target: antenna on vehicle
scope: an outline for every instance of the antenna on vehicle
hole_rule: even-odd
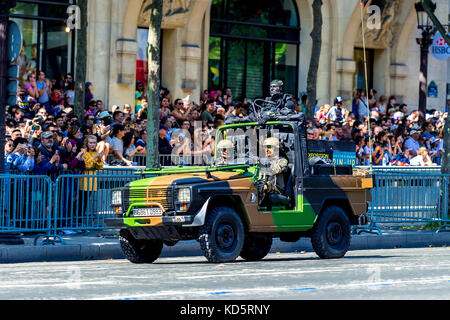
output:
[[[333,159],[334,175],[338,175],[336,173],[336,163],[334,157],[334,150],[332,146],[331,147],[330,146],[331,152]]]
[[[369,138],[370,170],[370,174],[374,173],[373,172],[373,162],[372,164],[373,159],[371,143],[371,131],[370,122],[371,112],[370,107],[368,103],[368,97],[369,93],[368,84],[368,77],[367,66],[366,51],[365,36],[364,21],[364,17],[363,10],[365,6],[366,2],[368,2],[368,0],[361,0],[360,3],[361,20],[362,40],[363,44],[364,62],[365,77],[366,99],[367,103],[366,106],[368,110],[368,130]]]

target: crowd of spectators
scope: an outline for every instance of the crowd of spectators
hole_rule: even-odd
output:
[[[51,81],[47,79],[44,72],[40,71],[28,76],[26,85],[18,90],[17,104],[8,108],[6,116],[6,133],[5,156],[4,162],[6,170],[24,173],[30,172],[37,174],[57,174],[64,170],[68,172],[79,173],[87,170],[103,168],[108,151],[108,145],[105,141],[109,136],[108,127],[96,116],[103,111],[103,101],[93,99],[93,87],[91,83],[86,83],[86,104],[83,118],[79,119],[74,113],[75,93],[72,75],[68,74],[63,78]],[[91,111],[95,103],[95,112]],[[96,144],[92,146],[94,139]]]
[[[448,101],[444,112],[433,109],[428,111],[424,114],[417,110],[409,110],[408,105],[398,102],[395,96],[386,97],[382,95],[378,98],[376,90],[370,90],[368,97],[363,89],[355,91],[349,109],[343,107],[343,101],[340,96],[335,99],[333,106],[326,104],[322,106],[317,106],[314,115],[314,121],[309,121],[307,133],[308,138],[336,141],[354,141],[356,145],[356,151],[357,165],[368,166],[371,160],[373,165],[392,166],[440,166],[443,152],[443,131],[450,101]]]
[[[92,83],[86,83],[85,103],[81,118],[74,114],[75,95],[73,78],[70,74],[60,79],[49,81],[43,72],[29,75],[27,84],[18,91],[17,105],[7,108],[6,124],[5,169],[42,174],[58,173],[65,169],[77,173],[93,169],[101,169],[105,166],[137,166],[136,159],[146,154],[148,101],[143,85],[138,82],[136,86],[135,104],[106,108],[101,100],[95,100],[95,90]],[[356,90],[350,105],[344,107],[343,98],[337,97],[332,104],[317,105],[314,111],[314,120],[308,120],[307,134],[309,139],[340,141],[355,141],[357,165],[368,165],[371,158],[374,165],[440,165],[443,151],[443,128],[447,113],[429,109],[426,114],[421,114],[416,110],[410,110],[406,104],[399,103],[395,97],[377,96],[376,90],[371,90],[367,98],[364,90]],[[159,154],[178,154],[211,157],[214,151],[214,130],[223,125],[227,117],[243,116],[251,110],[248,99],[234,97],[231,89],[203,90],[197,104],[188,97],[183,98],[173,97],[167,88],[161,86],[158,113],[160,122],[159,131]],[[298,97],[291,96],[289,106],[293,112],[304,112],[307,96]],[[367,120],[370,116],[370,131]]]

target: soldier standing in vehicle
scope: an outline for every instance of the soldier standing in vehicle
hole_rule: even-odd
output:
[[[264,203],[270,194],[284,194],[286,190],[283,174],[288,171],[288,159],[279,156],[280,143],[279,139],[273,137],[265,139],[264,144],[267,161],[266,165],[261,167],[259,183],[260,198]]]

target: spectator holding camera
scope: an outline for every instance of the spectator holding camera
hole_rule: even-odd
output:
[[[19,137],[12,141],[12,147],[7,151],[13,150],[6,155],[5,168],[8,170],[14,171],[15,170],[19,171],[22,173],[33,170],[34,162],[35,161],[29,160],[34,156],[30,153],[27,139]]]

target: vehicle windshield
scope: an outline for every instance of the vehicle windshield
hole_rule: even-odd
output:
[[[260,162],[267,161],[267,155],[268,149],[273,148],[273,152],[280,153],[286,153],[294,150],[294,139],[293,128],[287,124],[276,124],[272,125],[267,125],[263,128],[259,127],[246,125],[238,126],[234,125],[219,130],[216,137],[215,166],[245,165],[254,165]]]

